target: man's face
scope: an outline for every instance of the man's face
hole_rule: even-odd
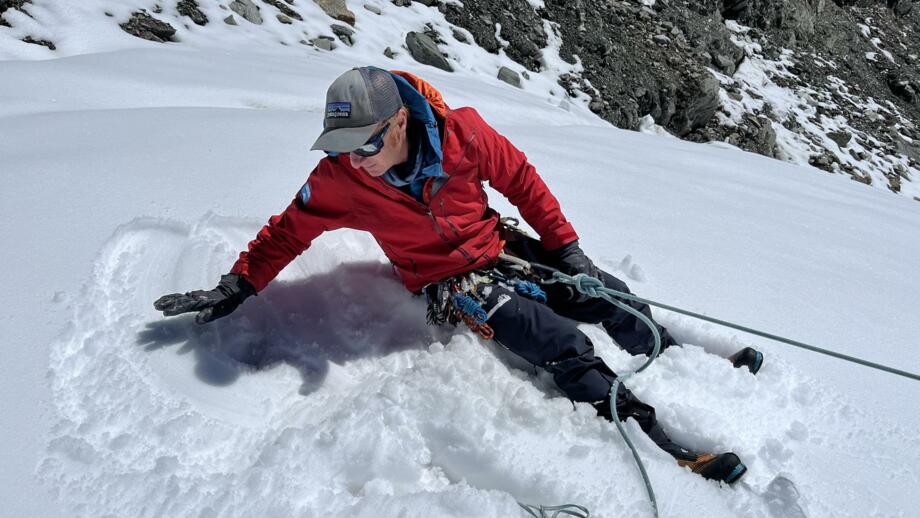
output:
[[[365,157],[349,152],[349,158],[353,167],[362,170],[373,177],[380,177],[392,167],[408,160],[408,146],[406,138],[407,115],[404,108],[387,121],[380,124],[373,134],[383,129],[387,122],[391,125],[384,138],[384,145],[379,153],[370,157]]]

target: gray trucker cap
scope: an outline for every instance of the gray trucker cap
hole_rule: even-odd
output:
[[[389,72],[375,67],[356,67],[339,76],[327,90],[323,131],[310,150],[322,150],[330,152],[347,153],[365,144],[373,133],[378,124],[394,115],[402,105],[395,81]]]

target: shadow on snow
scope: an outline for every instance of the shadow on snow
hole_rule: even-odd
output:
[[[242,373],[269,369],[284,363],[296,368],[302,376],[301,394],[309,394],[321,385],[329,369],[329,362],[340,364],[357,359],[379,357],[403,350],[422,348],[443,336],[425,323],[425,299],[408,294],[400,282],[393,276],[389,265],[376,262],[344,263],[331,272],[313,275],[295,282],[275,282],[256,297],[250,298],[232,315],[205,325],[195,323],[193,313],[148,323],[145,329],[138,333],[136,343],[148,352],[177,345],[179,354],[194,353],[196,361],[196,374],[201,381],[217,386],[233,384]]]

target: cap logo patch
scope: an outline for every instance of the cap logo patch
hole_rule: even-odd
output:
[[[350,118],[352,107],[352,103],[348,102],[329,102],[326,107],[326,118]]]

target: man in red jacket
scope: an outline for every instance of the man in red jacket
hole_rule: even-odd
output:
[[[582,273],[602,279],[608,287],[628,293],[625,283],[598,269],[579,247],[578,236],[555,199],[524,154],[490,126],[471,108],[448,109],[438,90],[410,73],[366,67],[352,69],[335,80],[327,92],[324,130],[313,146],[329,155],[321,160],[288,207],[265,225],[214,290],[166,295],[154,303],[166,316],[195,311],[200,324],[228,315],[250,296],[262,291],[278,273],[324,231],[345,228],[367,231],[376,239],[409,291],[427,295],[429,323],[466,322],[473,329],[552,374],[559,388],[573,401],[591,403],[606,420],[634,418],[655,443],[703,477],[733,483],[747,470],[734,453],[703,454],[675,445],[658,423],[654,410],[620,384],[614,409],[608,396],[615,373],[595,354],[591,340],[576,327],[577,322],[600,323],[621,347],[634,354],[650,354],[653,348],[652,332],[636,317],[600,299],[588,299],[560,289],[541,290],[515,265],[500,258],[502,253],[552,266],[570,275]],[[484,181],[506,196],[540,237],[539,242],[504,224],[488,204]],[[747,347],[731,358],[735,366],[757,371],[762,363],[762,354]],[[664,347],[677,344],[663,327],[659,327]],[[649,307],[635,302],[633,306],[650,316]]]

